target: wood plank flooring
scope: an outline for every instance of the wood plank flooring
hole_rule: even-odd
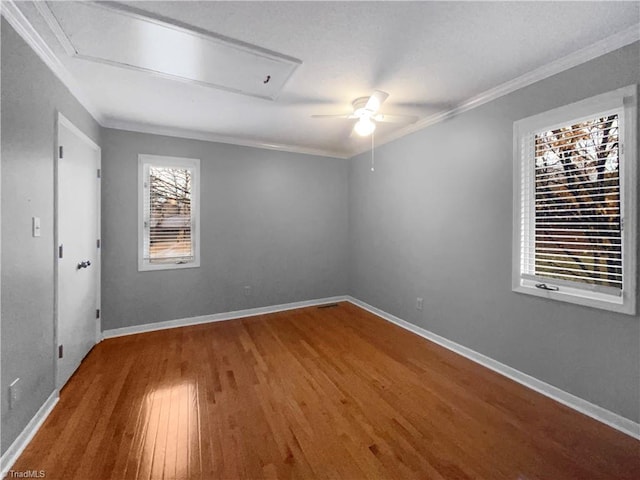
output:
[[[347,303],[324,309],[314,307],[232,321],[155,332],[106,340],[95,347],[61,393],[60,401],[12,470],[45,470],[47,479],[273,479],[277,478],[376,479],[488,479],[493,480],[640,479],[640,442],[635,440]]]

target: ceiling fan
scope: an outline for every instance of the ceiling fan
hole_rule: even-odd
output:
[[[353,133],[362,136],[366,136],[371,135],[374,131],[378,122],[401,123],[411,124],[417,121],[417,117],[413,116],[399,115],[389,115],[378,112],[382,104],[390,94],[376,89],[370,97],[359,97],[352,102],[353,112],[345,114],[325,115],[312,115],[312,118],[333,118],[358,119],[353,128]]]

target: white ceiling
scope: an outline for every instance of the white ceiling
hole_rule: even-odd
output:
[[[32,2],[15,3],[67,72],[68,76],[99,121],[106,126],[255,145],[271,145],[279,148],[347,157],[367,149],[371,139],[350,138],[351,120],[310,119],[311,114],[349,113],[351,100],[379,89],[391,94],[381,109],[382,113],[416,115],[423,120],[416,126],[381,124],[376,132],[376,143],[395,138],[428,123],[432,119],[490,91],[518,78],[534,79],[552,64],[558,71],[577,62],[639,38],[640,2],[193,2],[126,2],[125,5],[273,51],[303,61],[275,101],[251,97],[200,85],[195,85],[69,56]],[[94,34],[109,43],[108,33],[97,29]]]

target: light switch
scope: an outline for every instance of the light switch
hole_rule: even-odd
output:
[[[20,400],[21,395],[21,391],[20,378],[16,378],[9,386],[9,409],[12,409],[16,407]]]
[[[32,217],[32,236],[35,237],[40,237],[41,235],[41,222],[39,217]]]

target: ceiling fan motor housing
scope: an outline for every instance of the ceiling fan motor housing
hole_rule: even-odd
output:
[[[356,99],[352,102],[352,106],[354,111],[354,115],[359,118],[363,116],[372,116],[376,112],[372,110],[369,110],[365,108],[370,97],[360,97]]]

